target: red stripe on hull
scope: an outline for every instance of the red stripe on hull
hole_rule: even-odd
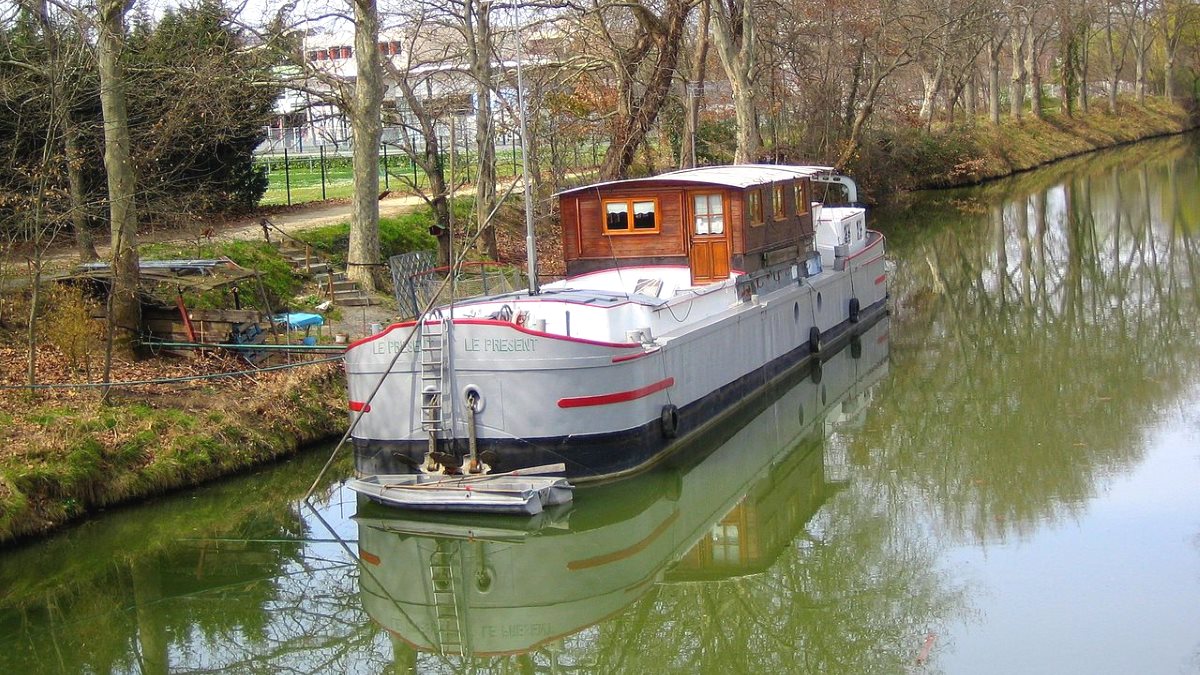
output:
[[[620,363],[638,359],[657,352],[659,349],[653,349],[651,350],[629,355],[618,356],[612,357],[612,363]]]
[[[349,409],[354,412],[370,412],[371,408],[370,405],[363,402],[357,401],[349,401]]]
[[[881,274],[874,281],[875,285],[879,285],[883,283],[886,279],[886,274]]]
[[[673,376],[638,389],[621,392],[589,396],[563,398],[558,401],[558,408],[570,408],[595,406],[626,402],[645,397],[673,386],[675,382]]]

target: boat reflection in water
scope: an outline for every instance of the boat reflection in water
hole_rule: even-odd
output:
[[[575,503],[528,518],[403,514],[361,500],[358,517],[362,602],[367,613],[393,635],[398,659],[416,659],[419,651],[454,657],[484,657],[524,653],[603,621],[639,599],[657,583],[721,579],[765,571],[839,486],[842,463],[826,455],[825,431],[864,416],[870,389],[887,371],[889,321],[885,316],[856,340],[817,366],[802,371],[766,390],[704,436],[705,440],[676,449],[669,463],[643,475],[578,491]]]

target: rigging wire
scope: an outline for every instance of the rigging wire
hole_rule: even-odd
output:
[[[477,231],[463,247],[458,258],[451,267],[449,273],[432,295],[425,307],[415,319],[412,329],[386,367],[379,380],[364,401],[364,410],[373,401],[405,349],[418,332],[419,328],[433,309],[439,298],[455,274],[455,270],[460,267],[465,258],[466,253],[482,233]],[[348,440],[364,415],[360,413],[355,416],[340,440],[335,446],[326,462],[301,500],[307,503],[316,489],[324,475],[332,464],[338,453]]]

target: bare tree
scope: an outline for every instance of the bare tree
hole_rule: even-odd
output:
[[[1130,43],[1129,33],[1118,30],[1121,19],[1121,6],[1124,0],[1107,0],[1104,9],[1104,41],[1108,63],[1109,72],[1108,93],[1108,109],[1111,114],[1116,114],[1118,107],[1118,95],[1121,72],[1124,67]]]
[[[1005,45],[1005,35],[1007,31],[1006,20],[1006,15],[1000,3],[996,2],[989,7],[985,13],[987,69],[988,97],[988,108],[989,120],[992,125],[999,125],[1001,116],[1001,79],[1000,75],[1001,55]]]
[[[116,355],[132,358],[134,350],[134,344],[140,324],[139,267],[137,240],[136,178],[130,154],[131,144],[125,89],[125,77],[121,63],[125,33],[125,15],[132,5],[134,0],[98,0],[97,49],[101,90],[100,94],[104,123],[104,163],[107,176],[111,234],[112,284],[108,300],[109,344],[105,360],[105,382],[110,372],[111,358]]]
[[[617,108],[611,119],[611,138],[598,174],[601,179],[614,179],[626,176],[638,150],[655,122],[668,94],[675,72],[687,17],[696,0],[665,0],[660,14],[642,0],[626,2],[603,2],[593,0],[590,22],[602,37],[607,49],[616,84]]]
[[[1025,70],[1028,76],[1031,110],[1033,117],[1040,120],[1043,116],[1044,93],[1041,62],[1045,47],[1052,38],[1057,25],[1053,14],[1041,7],[1035,7],[1027,13],[1027,38],[1025,42]]]
[[[1022,5],[1010,5],[1009,17],[1010,55],[1012,71],[1010,82],[1010,116],[1014,119],[1020,119],[1023,114],[1028,73],[1026,66],[1025,54],[1030,36],[1030,24],[1029,10]]]
[[[887,0],[879,5],[872,6],[869,12],[859,17],[855,23],[856,41],[860,46],[865,87],[857,100],[848,101],[847,109],[855,112],[835,165],[840,168],[845,167],[858,152],[867,122],[873,113],[883,83],[901,68],[911,64],[928,39],[928,34],[915,27],[921,25],[899,0]]]
[[[1177,98],[1176,85],[1176,63],[1180,47],[1186,34],[1194,30],[1200,22],[1200,7],[1188,0],[1159,0],[1155,25],[1162,41],[1164,94],[1169,101],[1173,101]]]
[[[404,16],[407,23],[405,46],[400,60],[388,59],[384,65],[404,107],[393,121],[401,125],[404,132],[399,140],[402,149],[430,180],[427,187],[404,175],[397,176],[432,208],[435,222],[434,231],[437,238],[439,266],[448,266],[451,262],[451,217],[450,190],[438,132],[438,123],[454,112],[456,96],[434,96],[435,80],[441,72],[439,65],[447,61],[451,48],[445,43],[437,45],[420,41],[423,31],[434,30],[427,8],[417,8]],[[421,49],[420,44],[430,45]]]
[[[347,277],[367,290],[375,290],[380,269],[379,205],[379,175],[380,143],[382,134],[381,107],[384,93],[379,42],[379,18],[376,0],[351,0],[355,26],[354,39],[357,70],[355,79],[353,99],[347,109],[353,135],[353,150],[354,188],[352,200],[352,215],[347,258]]]
[[[495,89],[493,66],[494,58],[492,20],[492,3],[487,0],[464,0],[462,7],[462,33],[466,49],[466,61],[475,85],[475,143],[478,169],[475,187],[475,200],[476,222],[482,245],[490,258],[496,259],[498,255],[495,229],[489,219],[497,203],[496,128],[491,97]]]

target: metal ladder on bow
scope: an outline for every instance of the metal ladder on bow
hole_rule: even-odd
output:
[[[455,558],[453,550],[447,550],[447,546],[454,545],[449,542],[439,541],[436,549],[431,555],[429,568],[434,607],[438,644],[443,654],[465,655],[465,646],[462,633],[462,626],[455,589],[456,583],[454,566]]]
[[[444,383],[446,378],[445,340],[447,331],[446,321],[439,318],[436,322],[421,322],[420,348],[421,418],[422,429],[429,434],[430,451],[437,450],[437,438],[445,429]]]

